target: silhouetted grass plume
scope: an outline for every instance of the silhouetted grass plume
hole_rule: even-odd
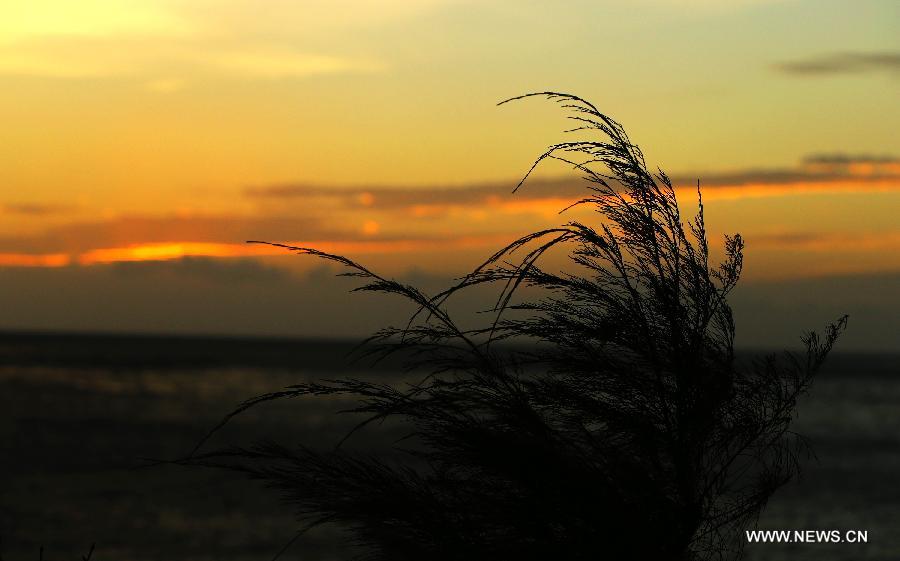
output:
[[[578,96],[544,92],[531,94],[558,102],[588,139],[554,144],[539,156],[518,189],[536,167],[549,158],[566,162],[583,175],[587,195],[576,203],[597,211],[596,223],[572,222],[523,236],[500,250],[446,291],[430,296],[413,287],[384,277],[347,258],[309,248],[283,247],[338,263],[364,283],[356,291],[389,293],[413,302],[418,307],[406,326],[385,328],[368,340],[360,353],[378,359],[399,353],[410,368],[429,372],[424,381],[404,387],[345,378],[301,384],[247,401],[222,422],[261,402],[295,396],[344,396],[360,400],[348,413],[360,416],[359,426],[388,419],[401,421],[407,435],[390,457],[364,456],[337,448],[324,452],[272,444],[194,453],[184,462],[232,468],[266,481],[294,505],[305,527],[332,522],[349,530],[370,560],[652,559],[657,560],[727,559],[742,555],[737,532],[751,526],[771,495],[799,472],[804,442],[789,430],[799,396],[805,392],[846,323],[846,316],[828,327],[823,335],[805,334],[806,353],[774,355],[743,366],[736,361],[733,347],[735,328],[727,298],[741,274],[743,242],[739,235],[725,237],[723,262],[711,265],[701,199],[698,215],[686,222],[680,213],[673,186],[664,172],[648,170],[641,152],[618,123]],[[476,328],[462,328],[448,308],[452,295],[479,285],[498,285],[499,298],[486,323]],[[541,268],[542,258],[550,251],[566,251],[572,266],[568,273]],[[524,287],[539,297],[519,298]]]

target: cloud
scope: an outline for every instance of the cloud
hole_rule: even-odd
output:
[[[167,93],[181,89],[196,75],[236,78],[271,79],[298,78],[330,74],[375,73],[386,69],[385,63],[371,56],[340,55],[318,52],[291,45],[258,38],[251,40],[222,40],[206,42],[196,38],[177,38],[155,41],[134,37],[53,36],[16,42],[14,48],[0,49],[0,74],[68,79],[123,77],[136,79],[151,91]]]
[[[33,253],[66,252],[78,253],[101,248],[115,248],[143,244],[168,244],[188,242],[199,244],[242,244],[248,239],[300,240],[356,240],[362,235],[351,229],[345,230],[325,223],[309,213],[299,217],[271,216],[240,216],[236,215],[156,216],[127,215],[108,220],[71,223],[55,227],[34,235],[0,238],[0,252]]]
[[[553,200],[576,200],[587,194],[584,181],[575,176],[568,178],[530,180],[513,195],[512,191],[517,181],[497,182],[455,186],[427,185],[396,187],[387,185],[327,186],[308,184],[285,184],[247,188],[244,193],[247,197],[262,201],[326,199],[344,207],[391,209],[412,209],[453,205],[468,206],[502,202]],[[704,190],[751,185],[799,187],[803,185],[844,182],[852,182],[863,187],[868,183],[896,181],[900,189],[900,158],[884,155],[832,153],[810,155],[792,168],[758,168],[737,170],[728,172],[697,172],[676,174],[671,178],[676,186],[694,186],[699,178]]]
[[[382,185],[330,186],[304,184],[249,187],[243,195],[256,206],[243,214],[197,215],[130,215],[49,225],[45,230],[23,235],[0,237],[0,266],[29,267],[176,259],[186,256],[234,258],[285,254],[281,249],[245,244],[245,240],[267,240],[314,247],[341,254],[416,254],[428,260],[428,266],[441,265],[435,257],[443,249],[466,253],[503,244],[523,233],[558,221],[557,213],[589,193],[583,181],[575,176],[562,179],[534,178],[512,195],[515,180],[454,186],[443,185],[399,186]],[[675,187],[692,190],[700,177],[706,200],[778,196],[800,193],[900,191],[900,159],[888,155],[822,153],[809,156],[794,167],[674,175]],[[827,238],[806,231],[759,238],[761,245],[809,251],[839,247],[850,251],[855,247],[874,251],[896,247],[900,239],[875,236]],[[63,207],[11,203],[1,210],[32,216],[58,211]],[[581,219],[585,208],[566,218]]]
[[[695,182],[700,179],[702,186],[711,188],[752,184],[757,185],[786,185],[811,184],[835,182],[854,182],[862,186],[868,183],[876,183],[886,181],[900,181],[900,159],[889,155],[850,154],[845,153],[825,153],[808,155],[797,166],[790,168],[757,168],[714,173],[677,174],[673,180],[677,184]]]
[[[73,207],[66,205],[31,203],[9,203],[5,204],[0,204],[0,211],[9,214],[14,214],[30,216],[41,216],[61,213],[69,210]]]
[[[265,200],[323,198],[336,199],[340,204],[358,207],[397,208],[408,208],[426,205],[472,205],[500,199],[523,199],[530,200],[552,198],[576,198],[585,195],[584,185],[578,177],[559,179],[536,179],[528,182],[513,195],[511,193],[517,181],[483,183],[455,186],[427,185],[404,187],[397,187],[385,185],[339,186],[331,187],[307,184],[288,184],[249,188],[244,192],[248,197]]]
[[[900,52],[894,51],[882,51],[880,52],[843,52],[828,54],[802,60],[787,61],[775,64],[774,68],[783,73],[798,76],[821,76],[843,74],[855,74],[879,72],[900,72]]]
[[[855,154],[857,155],[841,153],[829,153],[825,154],[813,154],[806,157],[803,162],[812,163],[839,164],[866,163],[877,164],[896,164],[900,163],[900,158],[892,156],[886,155]]]
[[[509,237],[468,231],[464,228],[451,234],[440,232],[416,232],[399,229],[389,232],[382,231],[382,224],[373,220],[356,219],[352,216],[330,217],[326,222],[306,212],[296,217],[264,215],[254,216],[122,216],[107,220],[79,222],[56,226],[35,234],[0,238],[0,267],[61,267],[74,263],[85,265],[126,262],[167,261],[196,256],[223,258],[282,256],[289,254],[286,249],[262,244],[247,244],[246,240],[263,240],[307,247],[312,246],[327,252],[357,255],[460,250],[506,243]]]
[[[337,52],[322,52],[323,40],[356,27],[368,27],[404,19],[445,4],[447,0],[381,2],[364,0],[314,1],[298,3],[272,1],[265,6],[243,0],[206,1],[100,0],[36,0],[1,4],[0,13],[0,74],[68,79],[132,76],[153,91],[165,93],[179,89],[198,72],[220,76],[264,79],[303,78],[317,75],[380,72],[388,66],[364,47],[353,52],[349,41],[342,41]],[[316,39],[326,27],[331,31]]]
[[[866,251],[892,251],[900,246],[900,231],[876,232],[849,232],[833,233],[797,231],[770,234],[746,235],[746,241],[756,247],[770,247],[777,250],[801,250],[807,252],[824,252],[831,253],[839,251],[855,252]]]
[[[846,166],[857,164],[863,164],[879,166],[885,166],[891,169],[893,174],[900,174],[896,166],[900,165],[900,158],[888,155],[857,154],[835,153],[824,153],[820,154],[812,154],[806,157],[803,161],[807,164],[816,164]]]
[[[168,36],[181,35],[192,31],[192,26],[183,18],[159,2],[108,0],[81,0],[74,2],[67,0],[30,0],[18,2],[4,2],[0,8],[0,43],[6,43],[51,37],[101,37],[119,35]]]

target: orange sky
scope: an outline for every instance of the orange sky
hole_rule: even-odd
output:
[[[900,272],[900,111],[896,102],[900,61],[897,2],[870,0],[852,4],[806,0],[613,0],[548,3],[457,0],[310,0],[305,2],[232,0],[83,0],[16,0],[0,5],[0,282],[4,271],[41,268],[49,276],[68,269],[98,270],[118,262],[165,262],[193,256],[225,262],[247,259],[299,274],[316,266],[274,248],[243,243],[249,239],[300,243],[357,257],[378,270],[461,274],[500,245],[532,230],[589,214],[556,215],[580,193],[570,170],[549,165],[514,196],[511,189],[546,145],[566,138],[564,114],[554,104],[532,100],[496,107],[499,100],[528,91],[554,89],[580,94],[621,122],[649,159],[674,177],[686,212],[694,208],[694,181],[701,180],[714,245],[723,233],[738,231],[747,239],[745,278],[749,281]]]
[[[405,188],[371,186],[327,188],[301,185],[246,190],[233,205],[240,211],[222,212],[174,211],[170,213],[132,213],[64,220],[57,216],[70,210],[11,208],[6,211],[30,222],[29,228],[0,237],[0,266],[89,266],[121,261],[178,259],[185,256],[266,258],[285,256],[284,250],[243,243],[250,239],[291,243],[362,257],[395,272],[414,267],[459,275],[483,256],[517,236],[573,218],[590,221],[593,216],[579,209],[557,214],[578,195],[578,178],[533,180],[515,194],[508,193],[511,182],[440,188],[425,186]],[[893,162],[860,174],[860,163],[811,172],[802,169],[773,178],[759,172],[711,177],[720,183],[704,184],[707,219],[713,233],[740,231],[748,241],[748,278],[802,277],[834,273],[900,271],[900,234],[894,214],[900,204],[900,177]],[[695,208],[693,186],[678,191],[687,212]],[[268,260],[300,271],[307,266],[296,260]],[[795,266],[784,269],[784,255],[791,255]],[[42,221],[48,224],[42,229],[33,226]]]

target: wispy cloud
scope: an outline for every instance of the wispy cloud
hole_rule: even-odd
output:
[[[716,173],[697,172],[693,174],[680,174],[675,178],[675,182],[681,184],[699,179],[704,186],[712,188],[738,186],[742,185],[795,186],[844,182],[851,182],[858,189],[865,189],[867,185],[887,181],[900,182],[900,159],[887,155],[853,154],[836,152],[808,155],[797,166],[780,168],[755,168]]]
[[[164,3],[142,0],[126,2],[119,0],[80,0],[76,2],[65,0],[30,0],[18,2],[4,2],[0,8],[0,44],[60,37],[82,38],[89,37],[107,37],[120,35],[143,36],[181,36],[196,31],[196,27]]]
[[[8,214],[12,214],[32,216],[42,216],[54,214],[59,214],[69,210],[73,207],[67,205],[30,203],[7,203],[5,204],[0,204],[0,212]]]
[[[454,205],[478,205],[548,200],[574,201],[586,194],[585,184],[577,177],[557,179],[531,179],[512,196],[511,192],[517,181],[484,183],[455,186],[427,185],[400,187],[385,185],[327,186],[304,184],[287,184],[251,187],[245,190],[246,196],[260,201],[275,200],[330,200],[331,204],[346,207],[392,209],[403,208],[412,210]],[[876,184],[879,191],[884,182],[890,182],[900,189],[900,158],[887,155],[829,153],[809,155],[795,167],[742,169],[728,172],[697,172],[676,174],[671,178],[676,186],[690,187],[700,181],[704,189],[712,190],[745,186],[761,186],[802,190],[811,186],[825,186],[840,183],[856,189],[863,189]]]
[[[22,42],[14,47],[0,50],[0,74],[68,79],[77,78],[122,77],[140,80],[151,91],[169,93],[183,88],[197,75],[231,78],[266,79],[299,78],[328,74],[349,74],[381,72],[387,68],[386,62],[370,57],[329,54],[304,50],[294,46],[259,41],[246,43],[203,45],[193,40],[171,39],[159,45],[129,37],[116,38],[75,36]]]
[[[807,76],[811,77],[844,74],[855,74],[881,72],[888,72],[895,73],[900,72],[900,51],[880,51],[878,52],[842,52],[827,54],[805,59],[780,62],[774,65],[775,69],[783,73],[795,76]]]
[[[62,0],[33,0],[28,2],[3,3],[0,8],[0,74],[64,79],[110,77],[134,77],[153,91],[167,93],[183,87],[189,79],[199,72],[209,76],[257,78],[303,78],[322,74],[369,73],[383,70],[387,63],[366,52],[334,52],[313,41],[304,41],[305,31],[316,29],[317,21],[336,11],[333,5],[307,6],[303,9],[282,5],[277,10],[263,9],[256,3],[228,0],[197,10],[204,3],[137,1],[124,3],[111,0],[86,0],[75,3]],[[356,21],[346,15],[375,11],[405,13],[413,9],[415,3],[402,2],[396,9],[373,2],[360,6],[345,5],[338,21]],[[283,33],[274,32],[276,22],[290,22]],[[234,20],[219,21],[215,18],[230,15]],[[347,51],[346,45],[340,44],[337,50]]]
[[[869,250],[890,250],[900,246],[900,231],[882,232],[827,233],[815,232],[802,232],[798,231],[773,234],[762,234],[748,236],[748,243],[755,245],[783,250],[788,249],[818,252],[852,251]]]
[[[286,249],[260,244],[247,244],[246,240],[263,240],[303,246],[314,246],[325,251],[353,254],[392,253],[452,248],[462,249],[504,243],[509,238],[463,230],[450,236],[437,233],[392,231],[382,232],[379,222],[345,215],[337,226],[312,216],[287,217],[267,215],[251,216],[138,216],[131,215],[107,220],[80,222],[53,227],[35,234],[0,238],[0,266],[63,266],[74,263],[85,265],[120,262],[162,261],[194,256],[226,258],[286,255]]]
[[[343,227],[330,225],[310,213],[298,217],[270,216],[212,215],[181,216],[177,215],[152,216],[126,215],[107,220],[76,222],[50,228],[39,234],[0,238],[0,252],[32,253],[81,252],[103,248],[142,245],[163,245],[189,242],[199,244],[241,244],[250,239],[286,240],[291,239],[324,240],[347,240],[364,239],[363,235],[349,225]]]
[[[43,231],[0,238],[0,266],[58,266],[70,263],[91,264],[129,261],[171,260],[187,256],[201,256],[225,258],[283,255],[284,250],[243,243],[247,240],[264,240],[306,245],[345,254],[392,254],[453,248],[489,250],[528,231],[559,222],[558,212],[589,193],[577,176],[562,179],[534,178],[512,195],[516,180],[452,186],[448,185],[392,186],[388,185],[328,186],[306,184],[261,186],[246,189],[243,214],[129,215],[89,220],[49,223]],[[801,193],[843,193],[900,191],[900,159],[886,155],[828,153],[812,155],[790,168],[736,170],[732,172],[679,174],[673,177],[677,187],[692,191],[699,177],[706,200],[769,197]],[[808,226],[775,234],[765,228],[747,235],[763,246],[814,252],[837,249],[851,253],[856,249],[875,252],[898,247],[900,240],[895,234],[836,235],[818,233]],[[6,205],[3,211],[36,216],[61,209],[36,205]],[[566,219],[586,217],[587,207]]]
[[[361,207],[396,208],[426,205],[469,205],[514,198],[511,193],[517,182],[509,181],[452,186],[432,185],[397,187],[387,185],[353,186],[326,186],[306,184],[288,184],[247,188],[246,196],[257,199],[296,199],[325,198],[336,199],[342,205]],[[551,198],[575,198],[585,195],[584,186],[577,177],[570,179],[535,179],[517,191],[515,198],[529,200]]]
[[[878,166],[884,166],[886,174],[890,169],[890,173],[900,174],[900,158],[889,155],[857,154],[838,153],[829,153],[811,154],[804,159],[805,163],[815,164],[836,165],[845,165],[862,164]]]

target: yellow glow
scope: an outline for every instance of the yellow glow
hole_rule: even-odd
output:
[[[126,33],[149,34],[166,34],[183,33],[187,31],[187,23],[163,7],[166,3],[142,0],[5,0],[0,8],[0,42],[5,42],[53,36],[103,36]]]
[[[78,255],[76,262],[84,266],[119,262],[162,261],[190,257],[253,257],[285,255],[289,251],[282,247],[258,244],[185,243],[145,244],[87,251]],[[326,252],[352,255],[371,254],[388,254],[442,248],[460,249],[492,246],[509,240],[503,236],[465,236],[448,240],[416,239],[381,241],[289,241],[284,245],[315,248]],[[0,265],[21,266],[60,266],[68,264],[68,256],[62,261],[44,256],[12,256],[0,254]]]
[[[829,248],[875,261],[878,252],[900,246],[892,229],[900,188],[896,113],[889,88],[877,87],[868,74],[838,77],[810,96],[810,79],[780,75],[766,53],[791,52],[796,36],[782,33],[770,0],[742,0],[714,10],[714,0],[641,0],[623,10],[608,2],[587,3],[576,18],[552,3],[523,3],[512,13],[475,0],[304,0],[300,2],[239,0],[1,0],[0,9],[0,167],[4,192],[0,197],[0,266],[47,266],[172,259],[189,256],[220,258],[274,255],[283,251],[235,243],[256,230],[309,239],[308,245],[352,254],[402,252],[441,247],[494,247],[527,232],[584,216],[577,210],[557,216],[572,200],[546,192],[495,197],[445,196],[448,189],[505,180],[510,188],[547,143],[577,139],[557,132],[566,122],[558,106],[537,101],[494,107],[498,100],[539,87],[559,88],[585,96],[622,123],[649,159],[673,174],[686,169],[718,171],[721,177],[812,179],[806,183],[723,185],[702,184],[705,202],[722,202],[708,221],[758,238],[761,251],[792,250],[820,253]],[[669,30],[698,24],[677,6],[703,7],[705,30],[683,44],[656,33],[635,41],[631,30],[652,21]],[[292,184],[355,186],[352,191],[317,189],[315,196],[264,200],[244,195],[248,188]],[[757,30],[723,40],[721,33],[734,25],[726,15],[754,3]],[[844,28],[846,44],[869,44],[864,24]],[[618,22],[600,42],[593,22],[609,21],[611,15]],[[787,197],[801,197],[803,212],[775,208]],[[693,184],[677,191],[686,208],[696,204]],[[842,214],[850,193],[870,205]],[[392,200],[378,186],[403,188],[408,194]],[[13,209],[36,205],[66,210],[27,213]],[[824,107],[853,119],[822,119]],[[535,172],[549,176],[573,170],[562,166]],[[825,41],[808,49],[826,52],[834,47]],[[429,199],[429,185],[440,185],[441,195]],[[611,44],[629,56],[607,56]],[[596,68],[596,73],[571,73],[574,68]],[[875,18],[853,9],[847,17]],[[754,48],[762,35],[771,49]],[[179,208],[191,219],[173,220]],[[407,196],[420,185],[422,197]]]
[[[263,255],[271,252],[262,246],[252,246],[233,244],[203,243],[185,242],[183,243],[145,244],[124,247],[97,249],[85,252],[79,255],[77,259],[79,264],[86,265],[117,262],[169,260],[190,256],[223,257],[229,257],[253,255]]]

